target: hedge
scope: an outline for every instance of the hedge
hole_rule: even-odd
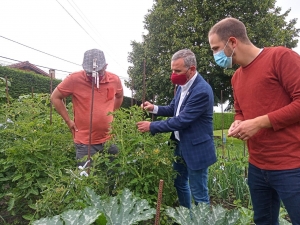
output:
[[[31,94],[32,92],[37,93],[50,93],[50,77],[46,77],[32,72],[9,68],[8,67],[0,66],[0,77],[6,78],[11,82],[11,86],[9,88],[9,95],[13,98],[17,98],[21,95]],[[62,80],[53,79],[52,84],[53,90],[61,81]]]
[[[215,113],[214,112],[213,117],[214,130],[221,130],[223,125],[223,129],[228,129],[234,120],[234,113],[223,113],[223,116],[222,113]]]

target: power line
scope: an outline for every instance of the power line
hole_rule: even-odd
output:
[[[64,59],[53,55],[37,49],[26,45],[8,38],[0,35],[1,38],[8,40],[15,43],[31,49],[39,52],[50,56],[61,60],[78,66],[83,66],[81,65]],[[75,10],[80,16],[89,26],[96,34],[97,36],[98,34],[98,32],[96,28],[94,28],[92,24],[82,12],[76,4],[74,3],[75,5],[82,14],[86,19],[83,18],[78,12],[70,3],[68,0],[69,3]],[[100,44],[87,32],[84,28],[61,4],[56,0],[61,6],[73,19],[88,35],[91,39],[93,39],[100,47]],[[112,59],[125,70],[113,57]],[[129,78],[119,76],[120,78],[125,80]],[[11,60],[21,62],[21,61],[11,59]],[[70,72],[59,70],[60,71],[70,73]],[[39,67],[48,68],[48,69],[50,68],[41,66]],[[2,57],[5,58],[7,57]],[[7,59],[9,59],[8,57]]]
[[[78,6],[73,0],[71,0],[72,2],[73,3],[71,4],[69,0],[67,0],[72,7],[83,20],[91,29],[97,36],[100,39],[99,31],[96,29],[87,17],[86,15],[85,17],[85,15]],[[72,5],[73,4],[75,5],[76,8],[75,9],[73,5]],[[108,45],[108,43],[103,43],[107,45]],[[106,42],[106,40],[104,41]],[[102,39],[102,36],[101,37]]]
[[[80,66],[82,65],[66,60],[61,58],[50,54],[39,50],[23,44],[18,42],[5,37],[0,35],[0,37],[8,40],[18,44],[34,50],[42,53],[53,57],[67,62]]]
[[[83,66],[82,65],[71,62],[67,60],[65,60],[59,57],[57,57],[42,51],[36,49],[25,45],[16,41],[10,39],[2,36],[0,34],[0,38],[1,37],[8,40],[21,45],[32,49],[45,54],[56,58],[79,66]],[[23,61],[8,58],[3,56],[0,56],[2,58],[8,59],[14,61],[21,62]],[[33,65],[44,68],[49,69],[53,69],[53,68],[46,67],[44,66],[40,66],[35,64],[31,64]],[[54,70],[68,73],[72,73],[70,72],[58,69],[56,69]],[[124,80],[128,79],[128,78],[121,76],[119,76],[119,78]]]
[[[62,72],[66,73],[71,74],[71,72],[58,69],[50,68],[51,67],[42,66],[30,63],[32,64],[32,65],[43,68],[49,69],[53,69],[53,70]],[[0,58],[8,59],[9,60],[18,62],[22,62],[24,61],[17,60],[2,56],[0,56]],[[128,78],[121,76],[117,76],[121,79],[124,80],[128,79]]]
[[[72,16],[64,6],[60,3],[58,2],[60,1],[56,0],[58,4],[62,7],[73,20],[86,32],[91,39],[93,39],[99,46],[99,43],[90,35],[78,21]]]
[[[73,0],[72,1],[74,5],[75,5],[78,10],[76,10],[72,4],[71,4],[69,0],[67,0],[71,6],[76,12],[83,20],[95,33],[100,40],[99,32],[97,30],[84,14],[80,9],[75,3]],[[91,35],[71,14],[63,5],[56,0],[60,5],[67,13],[88,35],[94,42],[100,46],[101,46]],[[126,69],[120,64],[108,53],[107,54],[111,56],[111,57],[120,67],[126,71]],[[80,13],[78,11],[79,9]],[[81,15],[82,13],[82,17]]]
[[[72,2],[75,6],[75,7],[71,4],[69,0],[67,0],[72,7],[83,20],[96,34],[97,32],[97,30],[96,30],[88,19],[76,4],[73,0]]]

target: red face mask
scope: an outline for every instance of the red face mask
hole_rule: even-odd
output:
[[[178,75],[180,74],[172,73],[171,76],[171,78],[170,78],[173,84],[178,85],[184,85],[187,81],[188,79],[186,73],[182,74]],[[186,71],[187,72],[189,69]]]
[[[179,74],[172,73],[171,76],[171,80],[173,84],[178,85],[183,85],[187,82],[187,78],[186,74],[182,74],[178,75]]]

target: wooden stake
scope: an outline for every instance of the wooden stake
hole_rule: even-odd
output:
[[[146,80],[145,82],[146,76],[145,72],[146,68],[146,61],[144,58],[143,73],[143,95],[142,100],[143,108],[144,108],[145,97],[146,87],[146,83],[145,85]],[[146,115],[142,116],[145,117],[145,116]]]
[[[8,90],[8,85],[7,76],[5,76],[6,86],[6,91],[7,103],[10,104]]]
[[[53,85],[53,77],[55,77],[55,71],[52,69],[49,70],[50,78],[50,94],[51,96],[53,89],[52,91],[53,87],[52,87]],[[50,100],[50,126],[52,123],[52,109],[53,107],[52,108],[52,103]]]
[[[221,90],[221,114],[222,118],[221,116],[222,120],[222,135],[221,133],[222,140],[221,138],[222,142],[222,150],[223,158],[225,158],[225,151],[224,146],[225,148],[225,143],[223,142],[224,138],[224,120],[223,105],[223,90]]]

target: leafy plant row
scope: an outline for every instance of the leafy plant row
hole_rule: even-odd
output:
[[[102,200],[100,196],[97,196],[93,190],[86,188],[87,195],[88,207],[81,210],[69,210],[59,215],[43,218],[32,223],[34,225],[54,224],[59,225],[67,224],[72,225],[83,224],[87,225],[91,224],[104,225],[119,225],[124,224],[131,225],[143,221],[147,221],[151,219],[155,216],[155,209],[150,207],[147,201],[142,199],[136,198],[127,188],[118,196]],[[250,224],[252,219],[252,214],[250,210],[245,208],[227,210],[219,205],[210,207],[209,205],[203,203],[198,205],[192,205],[191,210],[181,206],[175,208],[167,207],[166,214],[169,218],[168,222],[175,222],[182,225],[202,225],[204,224],[217,225],[221,224],[226,225],[241,225]],[[284,225],[289,223],[281,218],[280,224]]]
[[[103,200],[98,196],[97,196],[93,190],[87,188],[87,199],[89,202],[89,206],[81,210],[69,210],[59,215],[52,217],[43,218],[32,223],[34,225],[54,224],[59,225],[68,224],[72,225],[81,224],[115,225],[122,224],[128,224],[126,225],[136,224],[141,221],[146,221],[153,218],[155,215],[155,209],[150,207],[147,201],[145,200],[134,197],[132,193],[126,188],[119,196],[113,197]],[[170,216],[169,222],[174,221],[179,224],[185,225],[212,224],[210,225],[225,224],[231,225],[238,224],[249,224],[251,219],[247,214],[240,213],[237,209],[229,211],[219,206],[213,207],[210,209],[209,205],[204,204],[200,204],[197,206],[193,205],[190,211],[184,207],[178,207],[174,209],[169,206],[166,210],[166,215]]]
[[[47,217],[51,218],[60,215],[78,214],[94,212],[94,218],[105,218],[109,221],[108,215],[99,205],[95,208],[91,201],[99,198],[94,196],[102,196],[100,202],[105,205],[114,198],[118,203],[113,210],[117,213],[120,202],[119,197],[128,189],[137,199],[144,199],[151,208],[156,208],[159,181],[164,179],[164,186],[162,199],[160,224],[170,224],[170,220],[184,224],[183,209],[178,209],[177,195],[173,186],[174,172],[172,168],[173,156],[172,144],[169,140],[169,134],[160,134],[153,136],[147,133],[141,133],[137,131],[136,122],[144,119],[149,120],[149,116],[145,114],[139,107],[122,108],[114,113],[114,119],[111,132],[113,137],[105,147],[103,152],[94,155],[88,178],[80,176],[81,170],[76,167],[75,153],[71,134],[64,122],[54,110],[51,115],[51,106],[48,94],[22,95],[9,104],[2,104],[0,110],[0,203],[1,219],[7,224],[24,224]],[[229,206],[240,209],[240,213],[248,214],[246,218],[253,217],[245,207],[251,209],[251,204],[246,179],[247,156],[241,144],[229,139],[223,149],[218,150],[218,162],[209,168],[209,187],[212,206],[222,205],[225,209]],[[116,144],[120,151],[114,158],[106,152],[110,144]],[[136,223],[143,224],[153,224],[153,218],[148,221]],[[96,194],[91,198],[87,188],[91,189]],[[67,104],[68,111],[72,114],[72,104]],[[200,212],[194,212],[196,216]]]

